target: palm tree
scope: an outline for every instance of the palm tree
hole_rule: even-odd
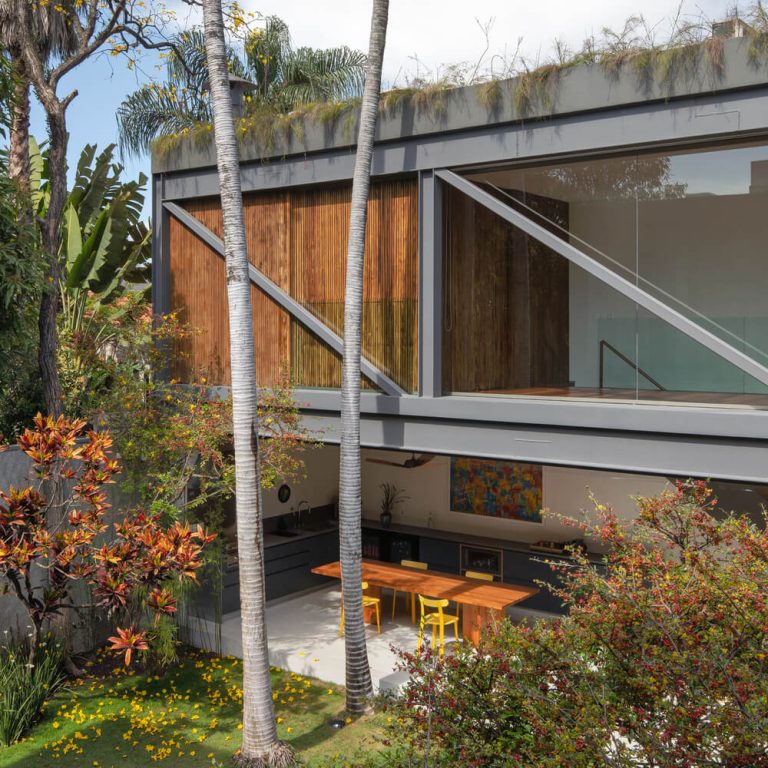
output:
[[[257,406],[257,392],[248,260],[247,255],[238,154],[230,94],[221,0],[203,0],[204,29],[222,210],[230,335],[231,383],[236,480],[236,517],[237,521],[243,657],[243,733],[238,762],[245,766],[277,766],[294,764],[293,753],[289,746],[278,740],[272,699],[266,627],[266,606]]]
[[[343,365],[341,400],[341,440],[339,494],[339,525],[341,572],[345,620],[346,676],[346,707],[351,714],[366,711],[373,690],[367,654],[362,604],[361,461],[360,456],[360,384],[361,324],[363,293],[364,250],[373,147],[380,98],[382,66],[388,19],[388,0],[373,0],[373,11],[352,189],[345,289]]]
[[[325,49],[293,48],[287,24],[276,16],[270,16],[265,19],[263,28],[250,34],[245,40],[242,59],[229,45],[224,50],[230,73],[252,80],[257,87],[252,93],[249,109],[265,109],[288,112],[303,104],[350,98],[361,94],[365,57],[362,52],[343,47]],[[182,33],[176,40],[176,51],[168,56],[166,80],[163,84],[149,84],[128,96],[118,108],[117,117],[121,151],[126,154],[139,155],[147,151],[152,140],[211,122],[211,103],[207,92],[208,78],[204,37],[199,29]]]
[[[18,12],[17,0],[0,0],[0,42],[7,52],[13,75],[14,89],[11,105],[10,143],[8,158],[8,174],[27,191],[29,184],[29,171],[30,82],[21,49],[19,25],[25,23],[24,16]],[[31,16],[34,26],[32,36],[39,51],[39,57],[42,61],[72,51],[77,44],[73,28],[66,23],[66,15],[55,9],[53,4],[41,4]]]

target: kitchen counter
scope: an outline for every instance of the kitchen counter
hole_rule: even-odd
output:
[[[387,528],[381,525],[380,521],[373,519],[363,519],[361,527],[371,530],[420,537],[425,537],[472,546],[496,549],[501,549],[507,551],[520,552],[546,559],[551,558],[571,559],[568,554],[545,553],[530,548],[529,543],[506,539],[483,537],[470,534],[446,531],[438,528],[432,528],[393,524]],[[599,561],[603,558],[597,553],[589,552],[590,560]]]
[[[296,532],[296,536],[283,536],[279,535],[274,532],[265,532],[264,537],[264,545],[265,549],[277,546],[304,540],[333,532],[338,533],[338,527],[334,522],[327,525],[309,528],[289,529]]]

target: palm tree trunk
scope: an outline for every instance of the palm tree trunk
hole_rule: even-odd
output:
[[[339,488],[339,525],[342,586],[345,618],[346,680],[346,705],[349,713],[361,713],[367,709],[373,691],[367,652],[362,603],[361,463],[360,450],[360,381],[361,329],[365,236],[374,138],[378,114],[381,85],[381,75],[388,17],[388,0],[374,0],[370,38],[352,189],[345,290],[343,369],[341,399],[341,421],[342,425]]]
[[[57,362],[58,336],[56,322],[58,310],[60,269],[58,260],[61,219],[67,196],[67,170],[66,157],[68,138],[65,115],[66,105],[58,102],[45,105],[48,127],[49,149],[48,163],[50,196],[45,218],[41,225],[41,237],[43,249],[47,256],[49,266],[48,285],[42,297],[38,320],[39,334],[38,359],[46,409],[49,415],[56,417],[62,414],[62,395]]]
[[[30,104],[30,86],[26,72],[24,60],[17,48],[10,49],[12,67],[17,79],[15,84],[12,108],[12,118],[10,130],[10,143],[8,161],[8,172],[10,177],[14,179],[25,193],[29,194],[30,174],[29,146]]]
[[[267,640],[261,492],[259,470],[257,406],[257,393],[249,274],[243,213],[239,163],[228,78],[221,0],[203,0],[203,17],[213,113],[214,131],[223,219],[230,335],[231,381],[236,478],[236,497],[243,659],[243,729],[241,751],[237,762],[244,766],[276,766],[293,764],[292,748],[278,740],[272,699]]]

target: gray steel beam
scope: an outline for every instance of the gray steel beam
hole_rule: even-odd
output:
[[[514,427],[505,424],[428,421],[403,417],[392,418],[365,414],[361,418],[361,446],[375,448],[393,448],[417,452],[452,454],[604,470],[670,476],[710,478],[751,483],[765,483],[768,478],[768,442],[717,438],[712,439],[652,434],[644,435],[550,428]],[[324,442],[339,442],[340,422],[338,415],[310,413],[305,416],[305,424],[311,429],[322,430]]]
[[[436,176],[568,260],[624,296],[642,307],[717,355],[764,384],[768,384],[768,369],[666,304],[565,241],[468,180],[451,171],[440,170],[435,172]]]
[[[153,231],[151,255],[152,262],[151,271],[151,298],[153,315],[158,316],[166,314],[170,311],[170,284],[171,280],[169,259],[170,249],[168,214],[163,205],[164,191],[164,178],[162,174],[153,177],[152,188],[152,209]],[[170,377],[170,357],[171,353],[170,344],[166,341],[158,343],[159,356],[163,363],[159,374],[166,379]]]
[[[442,205],[441,187],[430,170],[419,174],[419,369],[419,394],[426,397],[442,396]]]
[[[405,418],[473,422],[492,422],[505,425],[559,427],[574,429],[638,432],[683,436],[736,438],[768,440],[768,410],[756,408],[721,408],[705,405],[652,404],[634,401],[594,400],[567,398],[473,395],[447,395],[437,398],[406,396],[395,399],[372,392],[361,392],[361,412],[384,417],[401,416]],[[295,398],[303,409],[337,414],[340,409],[340,395],[338,390],[298,389]]]
[[[666,148],[708,145],[733,138],[766,137],[766,98],[764,90],[755,90],[683,98],[668,102],[645,102],[622,108],[557,116],[547,120],[521,121],[418,136],[378,143],[375,148],[372,171],[374,176],[408,173],[439,168],[531,161],[596,154],[623,153],[662,146]],[[252,162],[242,166],[243,191],[248,192],[293,186],[322,184],[352,179],[354,153],[347,149],[333,149],[328,151],[294,156],[268,162]],[[166,199],[181,199],[219,195],[216,168],[197,168],[167,174]]]
[[[167,215],[163,203],[163,175],[158,175],[153,179],[152,188],[152,206],[153,234],[151,255],[152,261],[152,276],[151,293],[153,312],[157,314],[163,314],[168,312],[170,307],[170,267],[168,261],[168,236]]]
[[[267,295],[312,333],[339,354],[343,354],[343,340],[319,319],[251,264],[249,264],[249,276],[251,283]],[[219,237],[183,208],[173,202],[165,202],[164,208],[216,253],[219,257],[225,258],[224,245]],[[391,396],[400,396],[405,394],[404,390],[363,356],[361,362],[361,372],[385,393]]]

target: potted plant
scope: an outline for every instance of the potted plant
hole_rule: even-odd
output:
[[[380,484],[382,492],[380,520],[382,527],[389,528],[391,524],[394,510],[400,504],[409,498],[402,490],[392,483],[386,482]]]

